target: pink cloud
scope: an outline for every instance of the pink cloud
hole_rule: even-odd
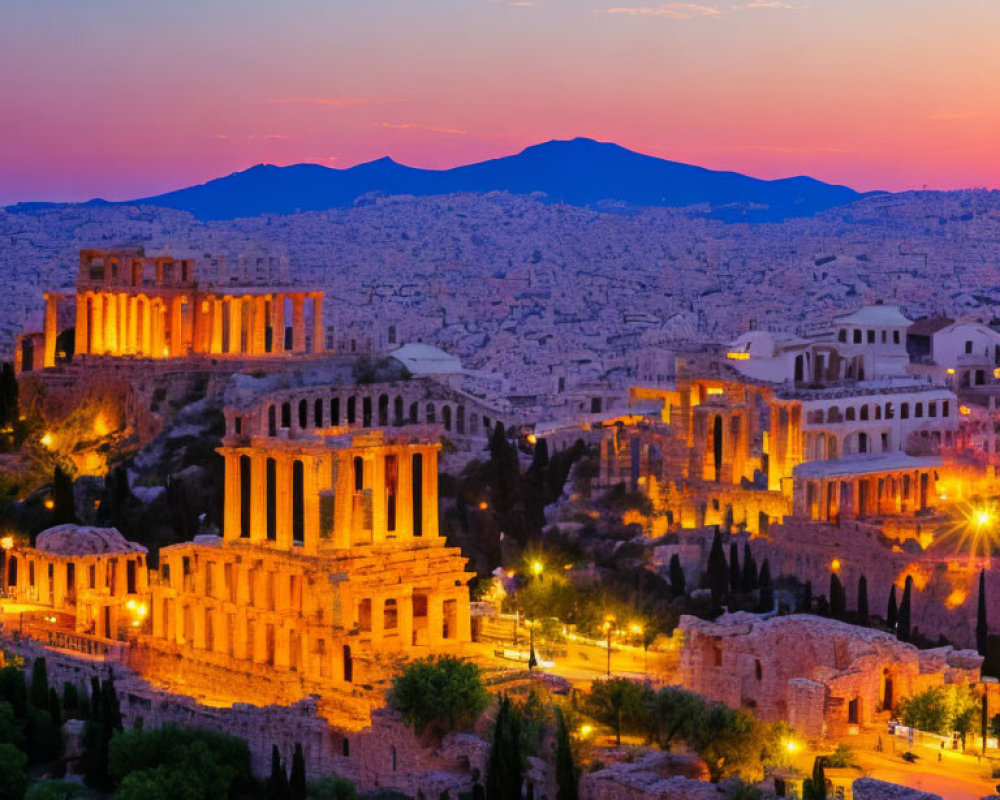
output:
[[[336,107],[341,107],[404,102],[402,98],[363,97],[298,97],[272,98],[267,100],[267,104],[284,105],[312,105]]]
[[[384,128],[400,130],[418,130],[450,135],[466,136],[470,133],[464,130],[423,124],[410,122],[402,123],[380,122],[379,125]]]
[[[636,15],[665,16],[676,19],[689,19],[700,16],[716,16],[722,14],[720,10],[709,6],[687,3],[667,3],[656,6],[626,7],[616,7],[605,10],[609,14]]]

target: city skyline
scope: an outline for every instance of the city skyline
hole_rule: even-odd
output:
[[[1000,7],[984,1],[843,3],[752,2],[652,3],[628,0],[377,2],[354,4],[306,2],[277,5],[254,1],[241,3],[93,4],[81,9],[58,1],[8,5],[0,64],[13,79],[0,88],[0,104],[10,111],[0,149],[0,203],[40,200],[128,199],[199,183],[260,163],[316,163],[341,168],[388,155],[411,166],[443,168],[506,155],[542,141],[588,136],[659,157],[767,178],[804,174],[860,190],[1000,186],[1000,158],[994,153],[1000,118],[990,76],[1000,74],[1000,55],[990,49],[989,33],[1000,20]]]

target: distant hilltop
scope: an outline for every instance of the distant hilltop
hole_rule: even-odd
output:
[[[616,209],[647,206],[678,207],[709,204],[714,216],[734,221],[767,222],[812,215],[823,210],[853,202],[864,195],[848,187],[828,184],[805,176],[766,181],[734,172],[717,171],[641,154],[613,144],[580,137],[569,141],[555,140],[529,147],[518,154],[439,171],[406,166],[386,157],[342,170],[308,163],[288,166],[259,165],[198,185],[124,202],[184,210],[205,221],[350,207],[368,193],[423,196],[470,192],[506,191],[515,194],[538,194],[548,202]]]

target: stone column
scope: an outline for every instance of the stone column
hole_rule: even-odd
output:
[[[55,362],[58,315],[58,308],[59,294],[45,293],[44,344],[44,354],[43,367],[55,367]]]
[[[178,357],[183,355],[182,305],[182,297],[178,295],[171,298],[170,351],[171,356]]]
[[[91,302],[92,316],[90,330],[90,340],[91,344],[89,352],[95,354],[100,355],[105,352],[104,340],[103,297],[103,293],[93,293],[90,298]]]
[[[240,536],[240,521],[241,487],[239,460],[239,452],[234,449],[228,449],[223,453],[224,461],[224,506],[223,537],[228,540],[237,540]]]
[[[425,452],[423,460],[424,480],[423,505],[424,537],[434,538],[439,536],[438,517],[438,475],[437,450],[428,448]]]
[[[284,453],[278,453],[274,455],[276,463],[276,543],[278,548],[282,550],[291,550],[293,546],[292,516],[292,478],[291,457]]]
[[[258,543],[266,540],[266,458],[262,453],[253,452],[251,456],[251,478],[250,511],[251,516],[250,529],[250,536],[251,542]]]
[[[396,525],[396,539],[413,539],[412,510],[413,501],[412,490],[412,461],[413,451],[408,448],[398,454],[397,461]]]
[[[118,335],[118,306],[117,295],[112,293],[107,295],[107,306],[106,310],[107,314],[105,321],[105,338],[106,348],[109,354],[114,355],[118,355],[120,351]]]
[[[351,459],[334,451],[332,458],[337,460],[336,482],[333,488],[335,493],[334,506],[334,522],[333,543],[335,548],[346,549],[351,546],[353,507],[354,503],[353,496],[353,467]]]
[[[303,464],[303,510],[304,520],[303,543],[303,552],[310,555],[317,553],[319,541],[319,489],[317,476],[318,460],[312,456],[304,456],[302,460]]]
[[[213,354],[218,354],[222,353],[223,310],[221,298],[213,295],[210,301],[211,307],[210,337],[209,352]]]
[[[89,343],[88,314],[88,301],[89,293],[78,293],[76,300],[76,320],[74,349],[76,354],[83,355],[90,352]]]
[[[230,309],[229,328],[229,352],[238,354],[242,352],[241,345],[242,319],[242,302],[240,298],[230,296],[228,299]]]
[[[304,309],[304,295],[301,293],[296,293],[292,295],[293,309],[293,342],[292,351],[295,353],[301,353],[305,352],[305,332]]]
[[[314,306],[313,331],[313,353],[322,353],[325,349],[325,327],[323,323],[323,293],[313,293],[312,295]]]
[[[152,308],[150,299],[146,296],[141,296],[139,302],[142,331],[141,336],[141,352],[147,356],[152,356],[153,352],[152,342],[153,336]]]
[[[266,335],[266,297],[262,295],[253,298],[252,333],[252,343],[251,352],[255,355],[262,355],[265,353]]]
[[[128,298],[128,334],[127,338],[128,346],[128,351],[133,354],[138,352],[139,332],[139,302],[137,296],[131,295]]]
[[[384,637],[384,597],[380,595],[374,595],[371,599],[371,642],[373,646],[379,645],[382,641]]]
[[[460,642],[467,642],[471,641],[471,614],[470,597],[467,589],[456,595],[456,630],[453,637]]]
[[[279,293],[274,295],[272,303],[273,307],[272,336],[272,353],[285,353],[285,317],[284,313],[285,299],[285,294]]]
[[[128,314],[129,308],[129,295],[124,292],[117,294],[118,302],[118,331],[119,351],[122,355],[129,353],[129,336],[128,332],[129,328],[128,324],[129,320]]]
[[[366,458],[366,467],[370,463],[372,472],[371,482],[365,484],[372,487],[372,543],[384,542],[387,532],[387,512],[386,505],[387,501],[385,477],[385,460],[386,452],[379,448],[370,458]]]

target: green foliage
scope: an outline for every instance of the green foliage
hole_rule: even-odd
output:
[[[5,700],[0,700],[0,743],[7,743],[23,749],[24,745],[24,732],[22,726],[16,718],[12,704]]]
[[[827,794],[825,774],[825,758],[820,756],[815,759],[814,763],[812,776],[803,782],[803,800],[827,800]]]
[[[751,768],[759,768],[762,754],[767,744],[768,727],[758,722],[749,711],[742,709],[734,710],[720,704],[711,704],[702,719],[690,733],[688,743],[707,764],[712,782],[717,782]]]
[[[669,581],[673,595],[676,597],[682,597],[686,595],[686,581],[684,572],[680,562],[679,555],[675,553],[670,557],[669,568]]]
[[[848,744],[839,744],[836,748],[832,755],[826,756],[826,764],[832,768],[850,768],[858,766],[853,749]]]
[[[774,606],[774,595],[769,562],[766,557],[762,564],[758,581],[760,601],[760,611],[765,612],[773,611]]]
[[[47,677],[47,665],[44,657],[39,657],[34,660],[32,668],[32,676],[29,695],[29,702],[37,709],[48,709],[49,705],[49,687]]]
[[[868,601],[867,582],[866,576],[860,575],[858,583],[857,620],[859,625],[866,626],[870,625],[870,618]]]
[[[161,779],[181,793],[183,798],[211,800],[227,797],[235,787],[248,784],[250,779],[250,757],[247,743],[241,739],[209,730],[167,726],[154,730],[134,730],[116,733],[109,743],[108,766],[111,779],[121,787],[116,799],[127,785],[136,787],[148,785],[148,778]],[[189,786],[183,775],[196,776],[196,787]],[[172,793],[171,800],[177,800],[178,795]]]
[[[410,380],[412,376],[408,369],[400,362],[390,357],[385,357],[376,360],[366,355],[360,358],[352,367],[352,376],[357,384],[367,385],[366,384],[390,382]]]
[[[700,695],[677,687],[664,687],[656,695],[651,707],[652,729],[652,736],[662,749],[669,750],[673,740],[677,735],[686,740],[692,736],[703,719],[706,711],[706,703]]]
[[[986,601],[985,574],[985,570],[981,570],[979,580],[979,589],[977,613],[977,621],[976,634],[977,650],[979,654],[984,656],[987,654],[988,642],[988,631]]]
[[[758,588],[758,569],[749,544],[749,540],[744,542],[743,567],[741,579],[741,592],[746,593],[754,591]]]
[[[284,766],[281,761],[280,754],[277,745],[272,745],[271,769],[270,774],[265,786],[265,795],[268,800],[289,800],[290,796],[290,789],[286,772]]]
[[[846,613],[846,594],[843,586],[839,578],[835,572],[830,572],[830,579],[829,594],[830,602],[830,610],[831,616],[837,619],[843,619]]]
[[[307,800],[354,800],[357,796],[356,788],[352,782],[343,778],[332,776],[309,782],[307,786]]]
[[[487,800],[506,800],[510,798],[520,798],[523,783],[524,769],[520,744],[520,715],[513,709],[509,698],[504,697],[500,704],[494,726],[493,739],[487,770],[486,791]]]
[[[898,618],[898,611],[896,593],[896,588],[893,583],[890,587],[890,593],[888,601],[886,620],[887,627],[893,632],[895,630]]]
[[[652,689],[645,685],[623,678],[613,678],[605,680],[594,680],[587,701],[587,710],[597,720],[614,728],[616,735],[616,742],[621,744],[621,733],[646,733],[650,728],[650,710],[654,696]]]
[[[27,757],[23,752],[13,745],[8,743],[1,743],[0,748],[0,800],[22,800],[28,785],[28,779],[26,771]]]
[[[740,782],[729,796],[729,800],[761,800],[763,797],[763,793],[753,785],[744,782]]]
[[[561,710],[557,706],[555,710],[556,730],[556,743],[555,766],[557,789],[556,800],[577,800],[579,793],[578,787],[579,771],[575,763],[570,740],[563,715]]]
[[[394,678],[388,702],[419,735],[430,726],[437,735],[472,726],[489,704],[489,696],[483,685],[479,668],[471,662],[448,656],[432,657],[411,662],[403,672]]]
[[[900,717],[905,725],[924,731],[942,734],[951,733],[952,713],[952,705],[946,688],[942,686],[936,686],[902,700],[899,707]]]
[[[27,752],[31,763],[38,763],[58,758],[62,751],[62,736],[60,726],[56,724],[48,710],[40,710],[29,706],[25,721],[25,733],[27,745]]]
[[[307,794],[307,787],[304,754],[300,743],[296,743],[294,749],[292,765],[289,781],[290,797],[294,800],[306,800]]]
[[[711,612],[714,617],[721,612],[721,607],[727,595],[729,583],[729,570],[722,544],[720,529],[716,527],[708,559],[707,570],[707,580],[711,595]]]
[[[911,638],[911,599],[913,583],[913,577],[908,575],[905,581],[903,593],[899,608],[896,626],[896,633],[897,637],[900,641],[909,642]]]
[[[54,469],[53,486],[53,497],[54,501],[53,520],[55,525],[77,522],[75,507],[72,477],[58,466]]]
[[[57,780],[35,782],[25,793],[25,800],[76,800],[86,797],[90,794],[86,788],[77,782]]]

